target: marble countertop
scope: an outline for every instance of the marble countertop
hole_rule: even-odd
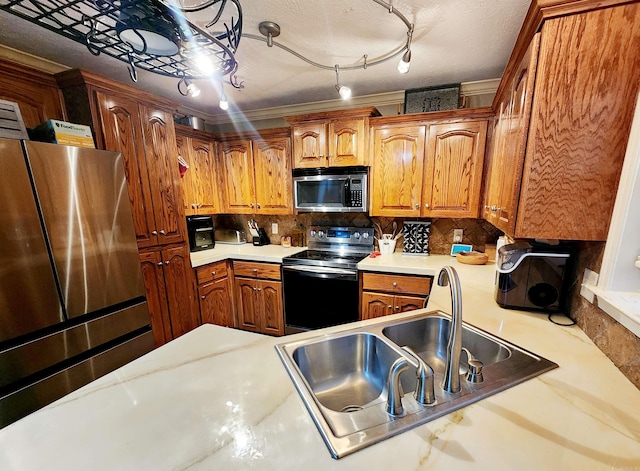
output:
[[[307,470],[520,470],[640,470],[640,393],[578,327],[561,327],[550,323],[544,315],[501,309],[493,300],[494,266],[461,265],[449,257],[429,257],[431,269],[448,262],[458,270],[462,284],[464,320],[560,364],[558,368],[500,393],[339,460],[332,459],[273,347],[278,343],[340,330],[339,326],[280,339],[211,325],[203,326],[134,361],[0,431],[0,470],[29,470],[68,471],[81,470]],[[428,308],[449,311],[449,288],[435,285]]]

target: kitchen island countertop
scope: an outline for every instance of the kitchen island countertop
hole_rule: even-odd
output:
[[[449,257],[428,257],[431,271],[449,263],[458,270],[462,284],[464,320],[560,364],[558,368],[500,393],[339,460],[332,459],[273,347],[278,343],[340,330],[335,327],[284,338],[274,338],[206,324],[0,431],[0,468],[4,471],[45,469],[49,471],[96,470],[308,470],[401,470],[424,469],[449,470],[640,470],[640,393],[578,327],[560,327],[550,323],[545,315],[500,309],[492,299],[494,266],[461,265]],[[450,311],[449,288],[434,286],[427,309]],[[387,259],[385,271],[395,264]]]

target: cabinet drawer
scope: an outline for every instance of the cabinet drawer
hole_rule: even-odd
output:
[[[431,289],[432,277],[412,276],[389,274],[370,273],[366,272],[362,274],[363,286],[363,290],[380,291],[384,291],[394,293],[402,293],[422,295],[429,295]]]
[[[205,265],[196,269],[197,275],[197,281],[198,285],[200,285],[216,280],[223,278],[227,276],[227,261],[222,261]]]
[[[280,280],[281,278],[280,264],[266,263],[252,262],[234,261],[233,263],[234,273],[236,276]]]

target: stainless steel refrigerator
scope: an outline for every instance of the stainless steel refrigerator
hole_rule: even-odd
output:
[[[153,349],[153,343],[122,157],[121,153],[27,141],[0,139],[0,427],[7,425]]]

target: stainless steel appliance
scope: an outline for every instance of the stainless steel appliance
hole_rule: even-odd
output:
[[[310,212],[368,212],[368,188],[367,167],[343,167],[339,168],[293,169],[294,195],[294,205],[296,210]]]
[[[247,243],[246,232],[241,230],[218,228],[215,233],[215,242],[225,244],[239,245]]]
[[[190,251],[193,252],[210,249],[215,247],[215,231],[212,216],[187,216],[186,219],[187,228],[190,247]]]
[[[564,307],[565,288],[564,284],[566,269],[572,250],[566,246],[556,246],[536,244],[525,241],[518,241],[515,243],[502,246],[498,252],[495,294],[496,301],[501,306],[507,308],[533,310],[548,312],[560,312]]]
[[[0,139],[0,168],[4,181],[0,188],[0,340],[0,427],[11,423],[73,390],[153,349],[153,341],[123,163],[120,153],[34,142]]]
[[[282,267],[285,317],[285,333],[290,334],[359,320],[359,273],[357,269],[358,262],[367,257],[373,250],[373,228],[310,226],[307,233],[308,249],[284,258]]]

